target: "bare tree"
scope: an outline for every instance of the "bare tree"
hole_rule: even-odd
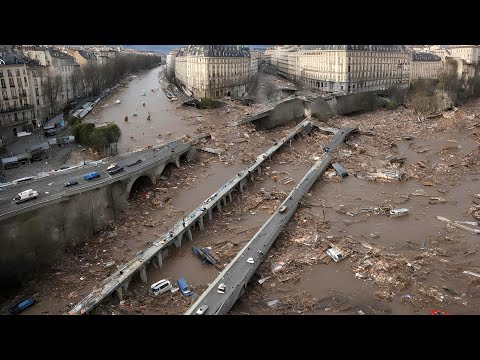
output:
[[[56,75],[52,73],[48,73],[42,79],[42,87],[43,93],[46,98],[48,103],[50,104],[50,108],[51,112],[56,112],[57,108],[57,99],[60,92],[62,88],[62,79],[60,75]]]
[[[82,73],[79,69],[75,69],[70,76],[70,81],[73,93],[74,98],[78,96],[81,91],[83,87],[83,78]]]

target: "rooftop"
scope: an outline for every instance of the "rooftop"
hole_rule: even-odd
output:
[[[441,61],[441,57],[435,54],[423,52],[414,52],[412,55],[412,61]]]
[[[0,52],[0,65],[9,65],[22,64],[26,64],[26,61],[19,56],[11,53],[4,52]]]
[[[179,49],[177,56],[193,56],[216,57],[250,57],[250,52],[249,48],[239,45],[190,45],[186,48]]]
[[[373,51],[406,52],[406,45],[303,45],[302,48],[304,50],[340,50],[363,51]]]

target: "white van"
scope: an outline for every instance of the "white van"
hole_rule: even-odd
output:
[[[169,291],[173,288],[171,282],[165,279],[163,279],[151,285],[149,292],[150,296],[157,296],[164,293]]]
[[[38,192],[31,189],[29,189],[19,193],[13,200],[18,204],[32,199],[36,199],[38,196]]]

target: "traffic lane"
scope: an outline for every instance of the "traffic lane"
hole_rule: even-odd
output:
[[[209,294],[194,311],[197,311],[202,305],[209,305],[205,315],[214,315],[222,306],[227,300],[231,301],[231,297],[234,292],[238,290],[238,286],[243,282],[246,277],[250,278],[249,273],[253,274],[261,263],[266,253],[267,252],[260,249],[265,246],[264,239],[269,233],[274,232],[276,228],[283,226],[286,218],[270,223],[263,229],[261,234],[255,239],[255,244],[251,244],[249,249],[246,250],[230,269],[222,278],[215,282],[214,289]],[[223,294],[217,292],[218,290],[218,286],[223,283],[227,286]],[[252,264],[247,262],[248,258],[253,258],[254,263]],[[296,205],[285,204],[287,207]]]
[[[128,165],[133,163],[142,158],[142,162],[147,160],[150,158],[155,160],[159,156],[163,156],[177,151],[182,151],[191,145],[176,141],[166,145],[158,150],[153,149],[147,152],[144,151],[130,154],[124,157],[122,156],[117,159],[114,159],[113,162],[121,162],[122,166]],[[92,165],[85,165],[90,167],[88,168],[84,167],[76,169],[71,172],[66,171],[65,177],[59,178],[59,176],[65,175],[61,173],[51,175],[47,177],[26,182],[24,184],[36,184],[35,187],[41,187],[43,182],[47,184],[53,181],[58,181],[67,182],[63,180],[67,177],[72,177],[69,180],[76,180],[76,177],[82,176],[90,172],[97,171],[99,170],[86,170],[89,169],[97,169],[106,170],[111,162],[104,163],[106,164]],[[15,184],[2,188],[1,192],[7,196],[6,194],[15,196],[20,192],[30,188],[32,188],[27,185],[26,189],[22,184]],[[142,163],[131,166],[140,165]]]
[[[22,188],[17,188],[15,192],[11,189],[9,198],[6,194],[0,202],[1,213],[5,213],[19,209],[26,208],[38,202],[41,203],[48,199],[41,194],[54,198],[60,194],[65,195],[72,194],[81,189],[88,189],[95,180],[101,180],[106,181],[112,179],[111,175],[107,173],[108,164],[105,164],[101,167],[97,166],[91,167],[89,172],[85,172],[86,169],[76,172],[75,175],[80,176],[76,173],[82,173],[81,177],[73,177],[74,174],[56,175],[52,178],[43,178],[37,181],[29,182],[31,185],[26,185]],[[126,175],[138,171],[139,167],[148,166],[158,161],[158,157],[167,158],[172,154],[172,148],[167,149],[155,150],[150,157],[138,164],[128,167],[121,172],[112,176]],[[37,199],[31,200],[18,204],[12,200],[19,192],[32,189],[38,192],[39,195]],[[84,180],[82,176],[95,171],[100,173],[100,178],[96,178],[91,180]],[[174,151],[182,151],[187,149],[191,145],[181,143],[186,146],[179,145],[175,147]],[[80,184],[69,187],[65,187],[64,183],[71,180],[77,180]],[[54,179],[60,184],[55,187],[51,180]],[[43,184],[38,186],[40,180]],[[50,183],[45,184],[49,179]],[[85,185],[80,187],[77,186],[83,184]]]
[[[71,172],[59,173],[35,180],[31,180],[20,184],[13,185],[10,187],[3,188],[2,193],[6,196],[16,196],[20,192],[33,187],[43,190],[48,188],[48,183],[60,183],[64,184],[66,181],[83,179],[83,176],[89,173],[96,171],[102,172],[106,170],[110,164],[106,163],[94,166],[96,165],[87,165],[87,167],[78,168]],[[142,157],[137,156],[130,160],[133,162]],[[154,153],[149,157],[155,160]],[[136,168],[133,166],[129,167],[132,171]],[[148,154],[145,160],[146,162],[148,159]],[[142,159],[142,163],[136,164],[139,165],[144,162]]]

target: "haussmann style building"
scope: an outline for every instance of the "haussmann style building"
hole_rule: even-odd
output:
[[[411,81],[422,79],[438,79],[440,73],[443,69],[443,64],[442,60],[440,56],[435,54],[423,52],[414,52],[412,55],[411,69],[410,72]]]
[[[226,96],[237,97],[245,96],[246,86],[250,77],[251,69],[251,57],[249,48],[239,45],[190,45],[186,48],[183,48],[179,50],[175,59],[175,76],[183,91],[188,95],[197,98],[203,98],[218,99]]]
[[[0,52],[0,85],[1,89],[0,104],[0,137],[8,141],[13,139],[21,132],[31,132],[37,125],[33,104],[30,97],[29,86],[29,81],[27,71],[27,62],[19,56],[13,54]]]
[[[384,90],[392,86],[404,89],[408,88],[410,77],[410,55],[405,46],[401,45],[304,45],[300,47],[290,46],[278,47],[271,51],[271,65],[275,66],[280,75],[300,82],[308,87],[330,92],[358,92]]]

